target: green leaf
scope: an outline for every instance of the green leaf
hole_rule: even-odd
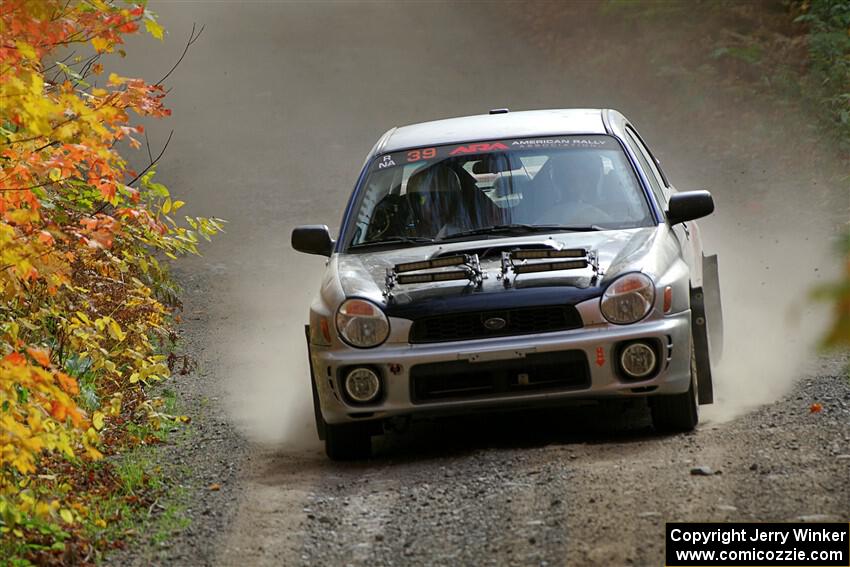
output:
[[[24,386],[16,385],[18,396],[18,404],[25,404],[28,402],[28,398],[29,392]]]
[[[80,388],[80,398],[82,403],[87,409],[92,410],[99,407],[100,403],[96,388],[93,383],[83,383]]]

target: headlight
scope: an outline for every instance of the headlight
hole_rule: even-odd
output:
[[[389,333],[389,322],[382,310],[376,305],[368,301],[357,299],[350,299],[343,302],[336,315],[336,327],[343,340],[350,345],[359,348],[367,348],[379,345],[385,341]]]
[[[644,318],[651,310],[654,303],[655,293],[654,283],[649,277],[641,273],[630,273],[618,278],[607,288],[602,297],[600,303],[601,312],[609,322],[617,324],[628,324],[636,322]]]

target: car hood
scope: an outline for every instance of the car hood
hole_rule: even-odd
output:
[[[460,308],[464,310],[492,307],[494,300],[501,307],[521,307],[537,305],[572,304],[601,295],[607,283],[624,271],[643,270],[661,232],[658,226],[634,229],[562,233],[446,243],[389,250],[335,256],[337,274],[345,296],[367,298],[383,306],[390,315],[408,318],[427,315],[434,310],[442,311]],[[387,271],[399,263],[424,260],[459,253],[478,253],[485,280],[479,288],[464,281],[455,281],[395,286],[391,299],[385,297]],[[596,252],[602,277],[595,278],[591,268],[550,272],[523,274],[507,288],[497,275],[501,273],[501,252],[520,247],[546,248],[585,248]]]

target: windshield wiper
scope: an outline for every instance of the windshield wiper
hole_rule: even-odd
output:
[[[572,226],[553,224],[538,225],[526,224],[518,224],[504,224],[457,232],[440,239],[447,240],[469,236],[506,233],[523,233],[546,232],[560,231],[583,232],[603,230],[600,226]]]
[[[365,247],[395,244],[412,244],[433,243],[437,241],[433,238],[410,236],[400,236],[381,240],[376,240],[363,242],[351,245],[349,249],[363,248]]]

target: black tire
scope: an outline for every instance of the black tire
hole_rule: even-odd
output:
[[[694,431],[699,421],[699,415],[697,393],[697,374],[696,357],[692,339],[691,343],[690,372],[690,386],[687,392],[681,394],[652,396],[649,401],[653,425],[658,432],[667,433]]]
[[[325,424],[325,450],[328,457],[335,461],[344,461],[364,459],[371,457],[371,432],[361,424],[343,424],[337,425]]]

